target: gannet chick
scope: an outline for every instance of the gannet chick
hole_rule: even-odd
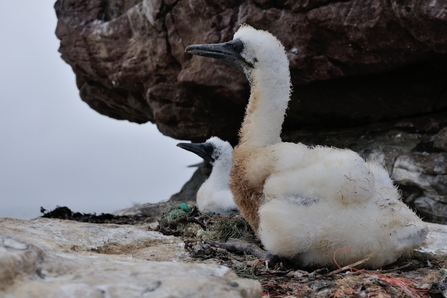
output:
[[[381,166],[366,162],[356,153],[350,150],[331,148],[320,146],[308,147],[300,143],[282,143],[280,136],[283,121],[290,97],[290,77],[289,64],[283,45],[271,34],[245,25],[238,30],[231,41],[219,44],[191,45],[186,48],[187,53],[220,59],[245,73],[251,87],[251,93],[242,125],[239,133],[240,143],[234,148],[230,176],[230,187],[243,217],[249,222],[267,250],[276,255],[294,260],[303,266],[323,266],[334,267],[335,261],[341,266],[350,264],[368,257],[369,261],[364,264],[371,268],[377,268],[396,261],[399,257],[408,255],[425,240],[427,229],[421,219],[403,203],[387,172]]]
[[[201,186],[198,191],[196,200],[198,208],[202,212],[211,212],[227,216],[231,213],[238,210],[238,208],[234,202],[232,193],[229,187],[229,180],[231,165],[232,152],[233,148],[228,142],[224,141],[217,137],[212,137],[204,143],[180,143],[176,146],[192,152],[198,155],[210,163],[213,167],[212,171],[209,177]]]

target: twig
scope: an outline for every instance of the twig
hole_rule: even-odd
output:
[[[351,264],[345,266],[330,272],[324,275],[327,277],[328,277],[341,272],[352,269],[356,266],[360,265],[364,263],[365,263],[371,259],[368,257],[366,258]]]
[[[263,259],[268,260],[271,265],[275,266],[277,262],[276,257],[252,243],[250,243],[244,240],[231,238],[225,243],[221,243],[210,240],[205,240],[205,243],[217,247],[223,248],[230,251],[238,251],[250,254],[258,258],[259,259]]]
[[[394,268],[385,270],[381,270],[378,272],[383,273],[388,273],[396,271],[409,267],[414,263],[410,262],[406,264],[399,267]]]

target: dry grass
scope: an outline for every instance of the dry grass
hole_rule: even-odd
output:
[[[247,223],[240,215],[236,214],[229,216],[221,216],[217,214],[210,214],[202,213],[194,206],[188,206],[189,212],[185,211],[185,208],[177,207],[171,208],[163,214],[159,222],[160,226],[160,231],[166,234],[195,238],[203,240],[209,239],[210,240],[225,242],[230,238],[239,238],[245,236],[253,236],[253,233],[250,227]]]

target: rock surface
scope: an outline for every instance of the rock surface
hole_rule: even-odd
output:
[[[27,221],[5,218],[0,218],[0,297],[230,297],[260,297],[262,292],[261,285],[257,281],[239,278],[231,270],[224,266],[203,264],[196,264],[184,262],[186,255],[184,244],[180,239],[147,230],[147,227],[90,224],[51,219],[39,219]]]
[[[393,178],[400,183],[402,189],[407,192],[406,202],[414,206],[423,217],[428,217],[433,221],[446,223],[447,211],[446,197],[447,191],[447,153],[441,153],[431,154],[416,152],[412,152],[406,154],[400,155],[395,162],[393,174]]]
[[[418,250],[422,252],[434,254],[447,254],[447,225],[434,224],[428,223],[429,232],[425,241],[422,247]]]
[[[213,135],[235,142],[249,91],[245,77],[219,61],[185,55],[184,48],[191,43],[215,43],[229,40],[240,24],[245,23],[272,32],[284,43],[290,62],[294,90],[285,128],[293,131],[309,124],[330,127],[374,122],[435,112],[447,108],[447,33],[447,8],[443,1],[352,1],[282,1],[256,0],[215,2],[211,1],[129,0],[58,0],[55,5],[58,21],[56,33],[61,42],[60,51],[64,60],[73,67],[82,99],[99,112],[114,118],[141,123],[149,121],[156,123],[162,133],[179,139],[202,140]]]
[[[445,127],[436,135],[433,144],[436,150],[437,149],[441,151],[446,151],[447,153],[447,127]]]

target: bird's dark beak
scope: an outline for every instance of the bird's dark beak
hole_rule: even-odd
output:
[[[190,54],[219,59],[240,71],[244,72],[244,67],[250,66],[241,55],[242,50],[243,52],[244,45],[240,39],[236,39],[228,42],[217,44],[196,44],[190,45],[186,47],[185,52]]]
[[[205,160],[211,163],[215,161],[212,157],[214,147],[208,143],[178,143],[177,146],[188,151],[192,152],[196,154]]]

